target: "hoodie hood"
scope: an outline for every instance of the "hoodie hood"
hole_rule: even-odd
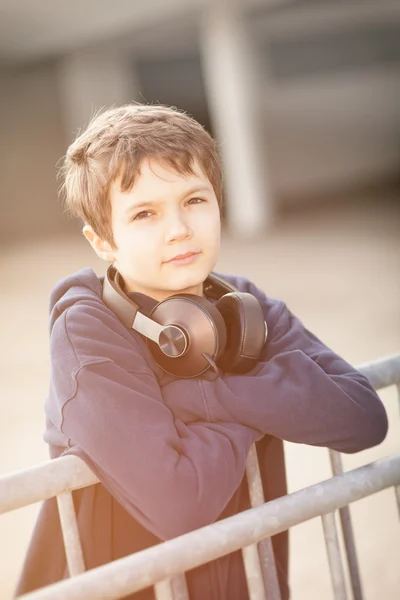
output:
[[[102,282],[104,277],[98,277],[94,271],[90,268],[85,268],[65,278],[57,283],[52,290],[50,295],[49,304],[50,321],[49,322],[50,333],[51,333],[55,323],[60,316],[71,306],[77,303],[95,298],[97,299],[102,297]]]

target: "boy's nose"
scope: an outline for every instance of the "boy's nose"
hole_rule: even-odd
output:
[[[187,221],[183,216],[178,214],[171,217],[169,220],[167,228],[167,241],[170,242],[177,240],[181,240],[192,236],[192,231]]]

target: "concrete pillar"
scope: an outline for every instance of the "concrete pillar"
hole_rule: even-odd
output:
[[[106,48],[100,48],[73,52],[60,61],[58,76],[61,105],[67,144],[74,138],[78,130],[84,128],[88,123],[91,117],[101,108],[124,104],[136,100],[138,87],[136,83],[133,62],[124,55]]]
[[[228,227],[233,234],[245,238],[261,235],[265,231],[273,215],[273,201],[269,190],[266,169],[266,160],[261,139],[260,101],[261,87],[258,83],[256,56],[246,33],[244,20],[232,2],[214,0],[209,6],[202,26],[200,43],[204,78],[211,119],[219,145],[225,176],[225,191]]]

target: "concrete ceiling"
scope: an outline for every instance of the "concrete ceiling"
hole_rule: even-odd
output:
[[[255,15],[260,35],[268,30],[277,33],[281,27],[321,27],[331,24],[336,18],[345,23],[361,18],[400,17],[400,0],[380,0],[379,5],[373,0],[348,0],[344,3],[338,3],[334,0],[248,0],[111,0],[23,0],[0,0],[0,62],[3,66],[33,62],[99,43],[119,44],[150,56],[153,50],[195,47],[198,16],[208,4],[220,1],[240,4]],[[302,10],[291,11],[294,5]],[[294,18],[285,18],[292,13]]]
[[[47,56],[62,53],[77,47],[95,43],[135,31],[151,23],[161,22],[167,18],[173,20],[176,15],[184,16],[186,12],[191,12],[202,5],[205,0],[111,0],[70,0],[66,2],[58,0],[0,0],[0,57],[3,62],[22,62],[38,60]]]
[[[193,21],[210,4],[214,5],[219,2],[239,5],[246,10],[261,8],[279,9],[296,4],[308,4],[311,0],[111,0],[8,0],[0,0],[0,61],[3,65],[38,61],[47,57],[58,55],[75,49],[100,43],[117,41],[131,38],[133,47],[135,46],[133,39],[137,34],[141,39],[141,45],[146,47],[146,35],[149,30],[150,37],[147,43],[148,50],[155,40],[152,30],[156,30],[155,39],[161,24],[170,31],[169,39],[190,36]],[[322,4],[331,2],[336,0],[319,0]],[[176,36],[176,28],[180,32]],[[179,45],[179,39],[174,40]]]

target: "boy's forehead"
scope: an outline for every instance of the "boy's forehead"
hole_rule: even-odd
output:
[[[186,189],[197,185],[205,187],[209,187],[211,192],[213,190],[212,186],[207,176],[204,172],[198,160],[194,158],[191,168],[193,173],[182,173],[175,169],[167,163],[156,159],[145,159],[139,164],[138,174],[135,179],[132,188],[124,193],[121,189],[122,174],[119,174],[111,184],[111,194],[126,194],[134,196],[145,194],[148,195],[167,188]]]

